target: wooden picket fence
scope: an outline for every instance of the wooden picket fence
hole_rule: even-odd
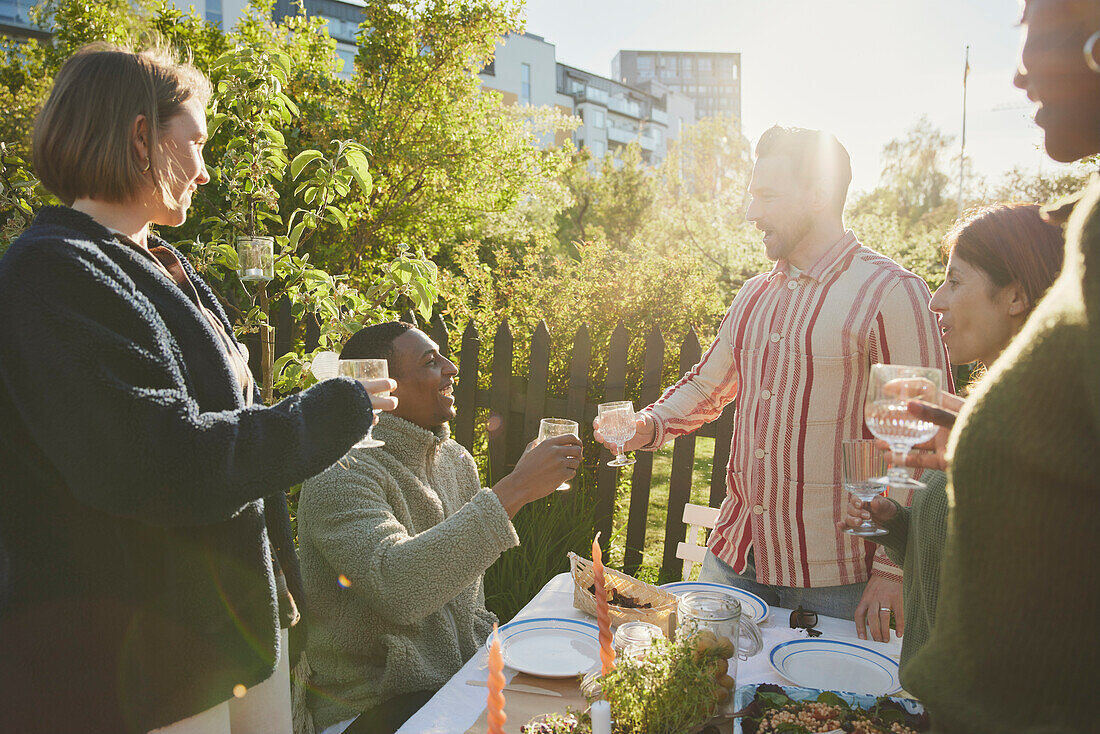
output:
[[[628,335],[621,323],[612,334],[609,346],[607,375],[602,391],[590,391],[592,346],[587,327],[581,324],[573,338],[566,395],[549,395],[550,334],[541,320],[530,338],[530,362],[526,377],[514,374],[514,338],[507,321],[502,322],[492,336],[492,358],[488,389],[478,388],[483,337],[471,321],[461,335],[459,350],[459,376],[455,391],[457,417],[454,424],[454,439],[473,451],[478,409],[488,409],[487,426],[490,476],[498,479],[511,471],[528,441],[537,435],[540,419],[549,415],[577,420],[584,434],[589,434],[599,403],[624,399],[626,390]],[[725,495],[727,465],[731,443],[733,406],[729,406],[718,419],[690,435],[675,438],[673,453],[660,575],[664,579],[678,578],[680,564],[675,556],[677,543],[684,541],[683,507],[690,499],[696,435],[716,438],[710,483],[709,505],[717,507]],[[652,453],[637,451],[631,485],[623,570],[634,575],[642,562],[652,477]],[[662,392],[661,373],[667,347],[661,333],[655,326],[645,340],[639,408],[656,400]],[[611,537],[615,498],[616,470],[605,465],[611,454],[603,449],[596,484],[596,526],[605,541]],[[692,328],[684,337],[679,348],[680,373],[689,370],[701,357],[700,341]],[[452,352],[451,336],[439,316],[425,329],[448,358]],[[588,398],[590,393],[600,396],[591,403]],[[414,324],[412,313],[403,318]]]

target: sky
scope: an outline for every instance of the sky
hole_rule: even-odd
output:
[[[970,45],[970,72],[967,89],[966,151],[977,174],[992,183],[1013,166],[1050,173],[1061,167],[1043,154],[1041,131],[1034,125],[1030,103],[1012,84],[1020,42],[1018,0],[526,0],[527,30],[556,45],[557,61],[610,77],[612,57],[621,49],[726,51],[741,53],[743,129],[751,141],[774,123],[830,130],[852,154],[854,191],[868,191],[879,182],[881,149],[893,138],[901,137],[924,115],[946,134],[954,136],[957,153],[962,124],[964,59]]]

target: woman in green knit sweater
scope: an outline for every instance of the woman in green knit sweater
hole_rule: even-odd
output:
[[[945,281],[930,301],[930,309],[938,314],[943,337],[953,365],[976,364],[981,371],[995,362],[1055,279],[1061,267],[1064,247],[1061,229],[1044,221],[1037,205],[999,204],[981,208],[963,217],[944,239],[944,252],[948,259]],[[922,478],[929,488],[916,492],[911,508],[880,496],[866,506],[853,494],[845,521],[838,527],[855,527],[868,517],[891,532],[871,539],[884,546],[890,558],[903,567],[903,598],[906,623],[901,655],[902,677],[908,661],[927,640],[936,616],[939,585],[940,561],[947,532],[948,503],[945,472],[933,469]],[[955,410],[962,405],[958,398],[944,397]]]
[[[1073,207],[1067,223],[1065,264],[1053,287],[962,408],[948,443],[950,522],[942,563],[937,622],[927,643],[908,663],[905,686],[925,703],[937,732],[1096,732],[1095,685],[1100,678],[1100,629],[1091,617],[1100,604],[1100,539],[1095,522],[1100,513],[1100,292],[1100,181],[1095,176]],[[1100,0],[1027,0],[1022,21],[1026,32],[1016,84],[1040,105],[1035,118],[1045,134],[1045,149],[1055,160],[1067,162],[1100,154]]]

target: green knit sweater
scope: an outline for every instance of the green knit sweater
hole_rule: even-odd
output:
[[[496,618],[485,609],[482,575],[503,551],[520,542],[507,514],[492,490],[482,488],[472,457],[449,437],[446,425],[434,433],[384,413],[372,433],[387,444],[381,448],[353,449],[342,461],[303,485],[299,507],[299,537],[302,572],[308,599],[306,656],[314,672],[309,705],[318,731],[404,693],[438,689],[454,675],[486,639]]]
[[[937,621],[927,644],[907,663],[905,687],[924,702],[938,732],[1096,732],[1100,727],[1095,701],[1100,673],[1100,537],[1096,528],[1100,510],[1100,181],[1093,179],[1068,222],[1065,269],[1018,335],[968,399],[948,446],[951,513],[942,566]]]
[[[899,510],[893,519],[881,524],[890,531],[887,535],[870,538],[886,548],[888,558],[903,568],[903,596],[905,623],[901,655],[901,672],[903,684],[905,683],[907,662],[928,640],[935,618],[939,589],[940,563],[947,531],[948,501],[946,491],[946,475],[939,471],[926,471],[921,478],[927,485],[927,489],[915,491],[912,507],[905,507],[892,500]]]

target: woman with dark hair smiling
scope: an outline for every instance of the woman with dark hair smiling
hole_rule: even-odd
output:
[[[1055,283],[962,407],[946,448],[951,514],[943,560],[936,623],[928,642],[908,663],[906,688],[925,703],[937,732],[1096,732],[1095,686],[1100,677],[1100,628],[1091,616],[1100,606],[1100,538],[1095,525],[1100,513],[1100,230],[1100,182],[1094,177],[1072,208],[1066,227],[1065,264]],[[1046,150],[1055,160],[1069,162],[1100,153],[1100,0],[1028,0],[1023,13],[1025,36],[1016,82],[1038,106],[1035,120],[1044,131]]]
[[[944,239],[944,252],[948,258],[945,281],[932,297],[929,308],[937,314],[952,365],[978,364],[978,375],[998,358],[1053,282],[1062,265],[1064,245],[1060,228],[1044,221],[1036,204],[998,204],[979,208],[960,219]],[[907,684],[908,662],[926,642],[936,619],[941,559],[948,526],[948,499],[944,471],[932,470],[921,477],[929,488],[915,493],[911,508],[881,496],[866,505],[853,495],[840,528],[855,527],[868,518],[890,531],[885,535],[867,538],[885,547],[891,559],[903,567],[903,596],[906,623],[901,656],[903,686]],[[957,409],[962,401],[953,396],[944,396],[944,402]]]
[[[365,385],[349,379],[329,380],[268,408],[260,404],[245,356],[215,295],[181,254],[149,231],[152,225],[182,225],[197,187],[210,180],[203,161],[209,82],[197,69],[159,54],[99,45],[82,49],[63,65],[35,125],[33,148],[36,173],[65,206],[46,207],[0,260],[0,528],[10,562],[10,596],[0,621],[0,729],[23,734],[158,732],[197,734],[286,734],[290,725],[286,637],[280,630],[298,616],[288,591],[301,601],[301,588],[284,491],[337,461],[372,425],[369,391],[393,388],[389,379]],[[374,407],[393,408],[395,400],[377,397]]]

